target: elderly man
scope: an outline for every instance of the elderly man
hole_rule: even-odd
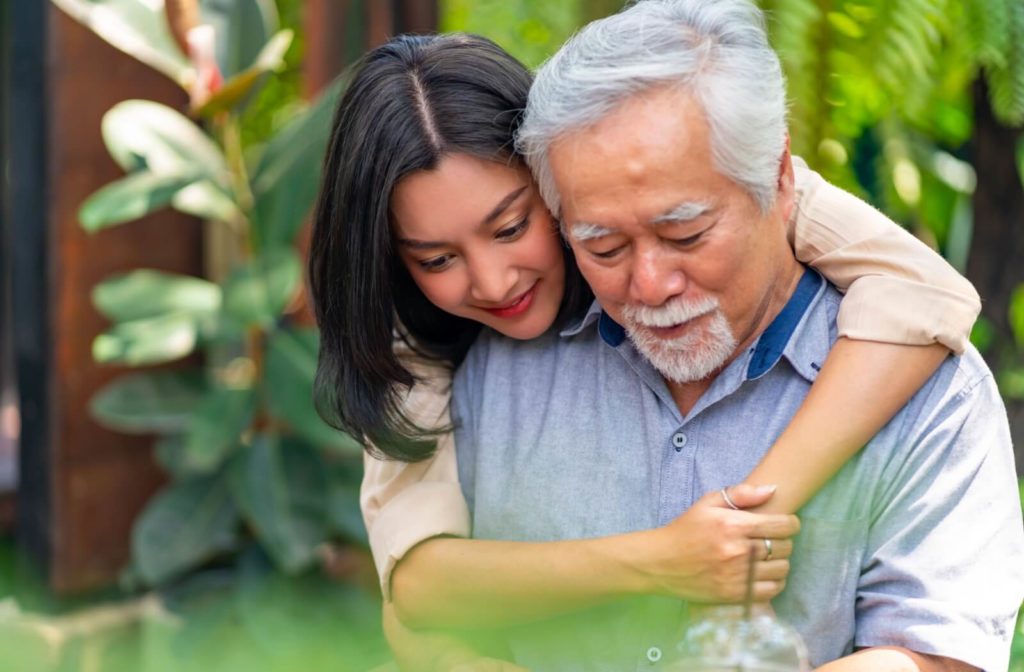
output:
[[[647,0],[583,30],[538,73],[521,135],[522,146],[552,211],[560,214],[566,236],[598,302],[575,328],[529,344],[482,335],[456,377],[453,402],[460,475],[473,515],[475,537],[502,539],[560,539],[667,524],[704,494],[742,480],[792,418],[835,339],[839,293],[795,260],[784,236],[794,204],[793,170],[785,125],[785,90],[778,60],[767,44],[759,11],[741,0]],[[1005,413],[991,375],[975,351],[948,360],[898,416],[804,508],[787,589],[775,602],[777,612],[803,634],[814,664],[828,670],[1006,670],[1014,619],[1024,584],[1024,537]],[[552,619],[543,632],[518,633],[511,638],[516,661],[534,670],[590,670],[653,666],[668,655],[682,617],[678,601],[652,598],[600,608],[581,623]]]

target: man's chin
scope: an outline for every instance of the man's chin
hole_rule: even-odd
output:
[[[678,384],[688,384],[705,380],[720,370],[728,361],[735,351],[736,342],[728,328],[722,329],[720,324],[718,329],[703,330],[699,333],[688,333],[680,337],[669,339],[661,339],[642,327],[636,330],[627,329],[630,338],[638,352],[668,381]]]

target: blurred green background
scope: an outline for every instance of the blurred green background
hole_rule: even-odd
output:
[[[122,225],[165,206],[199,216],[224,230],[235,251],[222,277],[201,279],[138,270],[103,281],[92,295],[96,308],[111,320],[111,328],[93,342],[96,361],[138,368],[101,391],[91,407],[96,420],[121,431],[158,434],[157,458],[172,479],[136,523],[132,562],[118,588],[82,598],[57,600],[9,540],[0,545],[0,668],[7,670],[364,670],[388,659],[379,628],[379,598],[365,574],[365,537],[358,514],[359,452],[350,439],[332,433],[301,400],[310,398],[317,335],[297,318],[293,300],[302,282],[295,244],[312,201],[334,88],[312,102],[304,100],[301,68],[307,47],[302,0],[209,2],[203,7],[221,10],[233,47],[221,63],[226,85],[185,114],[140,105],[116,108],[118,122],[104,139],[128,176],[91,196],[80,213],[83,226],[94,231]],[[1024,391],[1024,260],[1013,255],[1013,233],[1024,224],[1024,2],[1017,0],[764,0],[773,42],[782,57],[789,83],[793,150],[829,179],[873,203],[931,245],[974,281],[987,303],[972,339],[993,367],[1015,423]],[[485,34],[535,68],[581,24],[619,9],[620,2],[604,0],[441,0],[439,29]],[[323,545],[331,544],[364,563],[339,581],[323,572]],[[200,351],[204,356],[200,370],[152,373],[150,365],[178,361]],[[140,0],[58,0],[62,8],[150,6]],[[163,136],[168,118],[196,141],[182,151]],[[1024,672],[1024,624],[1018,623],[1011,670]],[[165,74],[174,78],[183,65],[165,38]],[[142,36],[156,25],[141,16]]]

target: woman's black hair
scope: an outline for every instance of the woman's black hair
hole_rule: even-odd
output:
[[[390,196],[401,179],[415,172],[435,169],[445,155],[456,153],[515,164],[514,141],[531,83],[531,75],[523,65],[487,38],[467,35],[399,36],[368,53],[360,62],[334,116],[313,227],[309,266],[311,293],[322,338],[314,392],[318,411],[327,422],[388,457],[411,462],[431,456],[439,430],[429,431],[415,425],[402,413],[401,394],[417,381],[394,354],[396,332],[419,354],[457,367],[480,330],[480,324],[448,313],[434,306],[416,286],[396,252],[390,218]],[[561,315],[578,314],[592,297],[566,248],[566,290]]]

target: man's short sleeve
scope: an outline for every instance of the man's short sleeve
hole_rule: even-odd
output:
[[[899,646],[920,652],[954,658],[991,672],[1006,670],[1016,615],[1024,595],[1024,529],[1005,409],[990,374],[981,374],[955,392],[933,389],[917,412],[899,432],[904,443],[895,445],[896,456],[887,465],[873,496],[872,521],[858,591],[856,607],[856,647]]]

